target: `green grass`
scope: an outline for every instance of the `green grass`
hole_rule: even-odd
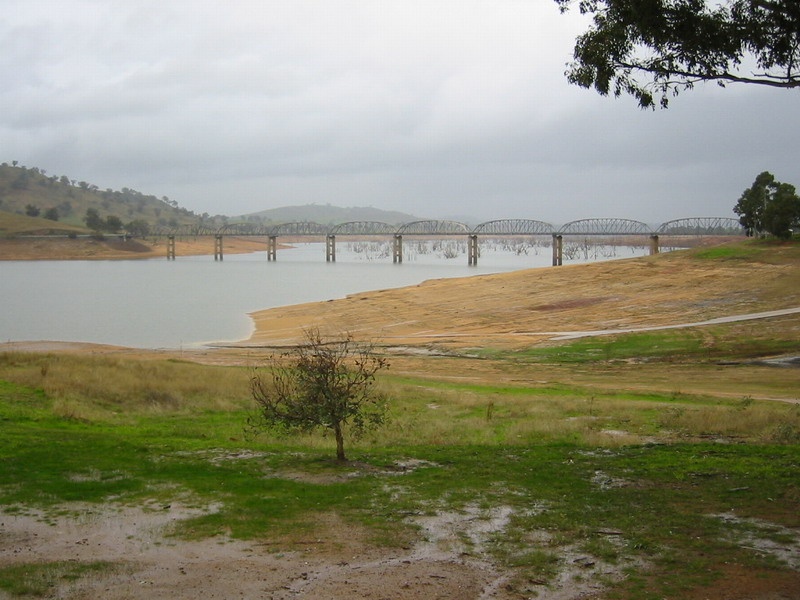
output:
[[[760,239],[749,238],[744,241],[739,241],[690,251],[695,258],[700,260],[770,262],[774,259],[777,254],[786,253],[785,259],[791,256],[796,257],[800,247],[797,243],[798,239],[796,236],[793,240],[778,240],[774,238]]]
[[[545,362],[574,363],[586,363],[611,360],[642,359],[663,359],[674,360],[683,357],[705,354],[703,347],[703,338],[698,334],[679,334],[672,332],[653,332],[645,333],[626,334],[580,340],[559,346],[546,348],[533,348],[517,354]]]
[[[707,582],[725,561],[740,561],[766,570],[783,567],[726,541],[724,524],[708,515],[727,512],[797,528],[800,500],[800,410],[788,404],[626,391],[586,390],[576,386],[479,385],[390,376],[380,381],[393,399],[390,425],[378,433],[350,443],[351,464],[333,461],[333,441],[321,436],[245,438],[243,431],[250,408],[247,369],[206,367],[177,362],[18,354],[0,355],[0,507],[8,513],[37,509],[53,515],[68,509],[71,502],[133,504],[180,502],[199,507],[217,504],[220,510],[176,523],[172,536],[202,538],[223,533],[239,539],[265,540],[277,551],[291,548],[290,539],[314,529],[319,514],[335,514],[372,532],[375,544],[407,545],[419,534],[407,516],[482,507],[511,507],[511,525],[488,545],[493,555],[516,574],[514,586],[531,580],[551,582],[563,564],[561,548],[569,547],[610,564],[626,565],[639,558],[652,565],[646,583],[635,575],[616,585],[620,593],[646,587],[641,597],[681,596],[672,583],[678,579],[689,587]],[[43,580],[53,582],[80,575],[49,564],[0,571],[4,584],[25,591],[26,572],[50,572]],[[399,462],[418,460],[419,468],[402,471]],[[628,438],[610,434],[606,430],[627,430]],[[618,531],[613,544],[602,531]],[[3,589],[15,595],[40,593]],[[782,426],[785,436],[770,438]],[[739,443],[718,444],[716,438]]]
[[[764,246],[756,243],[752,243],[746,244],[738,243],[734,245],[722,245],[700,250],[694,253],[695,257],[702,260],[752,260],[759,257],[765,250]]]
[[[84,227],[59,222],[46,219],[42,217],[31,217],[0,210],[0,236],[14,236],[34,233],[41,234],[48,234],[57,233],[63,235],[70,233],[90,233],[90,230]]]
[[[83,578],[115,570],[119,567],[111,563],[101,561],[88,563],[83,563],[72,561],[47,563],[26,563],[0,568],[0,589],[13,597],[46,597],[54,590],[64,583],[76,582]]]
[[[588,364],[615,361],[667,362],[674,363],[691,360],[704,362],[754,359],[798,351],[798,339],[790,316],[784,321],[776,318],[775,323],[751,322],[734,323],[693,328],[619,334],[584,338],[545,347],[534,347],[519,351],[482,350],[474,354],[479,357],[489,359],[510,359],[544,363],[571,364]],[[746,333],[747,343],[742,343],[742,332]]]

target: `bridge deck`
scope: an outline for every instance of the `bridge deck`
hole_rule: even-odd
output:
[[[258,236],[268,238],[267,258],[271,261],[277,258],[277,241],[278,236],[295,237],[323,237],[326,241],[326,261],[336,261],[336,237],[389,236],[393,239],[393,259],[395,263],[402,263],[402,236],[469,236],[468,265],[478,265],[478,236],[527,236],[548,235],[553,237],[553,266],[562,265],[563,236],[648,236],[651,240],[651,253],[658,253],[658,236],[721,236],[744,235],[746,231],[736,219],[720,217],[695,217],[672,220],[653,228],[640,221],[618,218],[596,218],[571,221],[558,228],[546,222],[529,219],[500,219],[483,222],[472,228],[461,222],[446,220],[422,220],[396,225],[375,221],[352,221],[331,226],[310,222],[293,222],[267,226],[250,223],[231,224],[215,229],[191,226],[170,229],[152,234],[158,236],[167,236],[170,241],[167,246],[168,258],[174,258],[174,238],[179,237],[215,236],[214,260],[223,260],[223,236]]]

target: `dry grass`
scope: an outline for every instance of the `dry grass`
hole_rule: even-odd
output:
[[[7,352],[0,354],[0,378],[35,389],[41,389],[52,402],[52,410],[61,416],[88,421],[106,420],[125,414],[179,414],[199,410],[223,411],[238,410],[249,405],[250,399],[247,374],[240,370],[169,361],[135,359],[110,356],[84,356],[76,354],[31,354]]]
[[[388,427],[363,440],[370,445],[454,445],[473,444],[510,445],[535,443],[570,442],[601,447],[616,447],[633,444],[696,441],[711,438],[723,441],[744,441],[760,443],[795,443],[800,441],[800,405],[753,400],[749,398],[726,399],[680,394],[625,393],[575,389],[566,391],[518,388],[466,387],[461,384],[430,386],[423,381],[416,384],[384,383],[381,390],[394,400]]]
[[[756,403],[746,398],[732,405],[710,405],[673,407],[663,413],[660,419],[661,424],[681,437],[698,438],[705,437],[729,440],[747,440],[765,443],[800,443],[800,405],[781,407],[768,403]]]
[[[510,445],[551,442],[567,442],[608,447],[655,442],[712,439],[766,443],[795,443],[800,441],[800,405],[756,400],[742,396],[704,395],[648,389],[634,391],[616,376],[614,388],[605,389],[588,378],[579,385],[564,372],[565,382],[506,383],[498,387],[497,375],[484,374],[481,383],[439,378],[434,370],[423,379],[408,379],[385,373],[380,379],[380,390],[390,401],[389,425],[357,442],[362,447],[422,445]],[[245,425],[245,414],[253,410],[248,369],[116,356],[20,353],[0,352],[0,379],[42,391],[49,412],[66,419],[97,423],[124,423],[142,416],[184,416],[231,413],[224,421],[241,435]],[[315,449],[329,447],[333,441],[321,434],[292,437],[292,443]],[[793,369],[776,369],[774,373],[797,372]]]
[[[706,258],[702,250],[683,251],[655,256],[592,264],[530,270],[503,274],[430,281],[413,287],[356,294],[341,300],[272,309],[255,313],[256,331],[248,342],[250,346],[280,346],[297,343],[306,327],[349,331],[364,338],[379,339],[386,345],[422,347],[448,351],[476,348],[520,349],[547,342],[555,332],[584,331],[652,327],[705,320],[739,314],[800,306],[800,244],[754,245],[747,259]],[[800,344],[800,331],[795,330],[796,339]]]

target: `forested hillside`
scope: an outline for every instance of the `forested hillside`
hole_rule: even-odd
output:
[[[201,225],[209,228],[220,227],[228,223],[253,222],[267,225],[296,221],[311,221],[326,225],[354,221],[378,221],[394,224],[410,222],[419,219],[408,214],[369,207],[342,207],[314,204],[276,208],[237,217],[204,214],[198,215],[165,196],[147,195],[130,188],[120,190],[102,189],[90,182],[73,180],[67,175],[50,174],[44,168],[23,166],[15,162],[0,164],[0,235],[86,233],[95,231],[113,233],[124,231],[135,236],[143,236],[156,230],[188,225]]]
[[[124,229],[132,233],[144,233],[156,227],[168,227],[192,223],[209,216],[198,216],[188,209],[182,208],[165,196],[160,198],[127,188],[121,190],[99,189],[97,185],[84,181],[77,181],[66,175],[49,174],[45,169],[2,163],[0,167],[0,212],[6,213],[3,221],[7,232],[16,233],[51,229],[55,231],[83,229],[115,232]]]

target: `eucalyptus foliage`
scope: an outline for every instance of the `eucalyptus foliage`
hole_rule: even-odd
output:
[[[793,185],[776,181],[774,175],[766,171],[759,174],[751,187],[745,190],[733,210],[736,214],[740,215],[740,222],[746,230],[748,235],[754,235],[760,233],[769,233],[779,238],[786,239],[792,235],[792,227],[800,224],[800,200]]]
[[[347,427],[352,434],[383,424],[386,408],[385,402],[374,388],[375,374],[388,366],[386,359],[375,354],[373,344],[356,342],[350,333],[333,340],[326,340],[318,330],[305,331],[305,343],[278,357],[272,357],[266,371],[256,370],[251,377],[251,390],[258,407],[257,417],[249,419],[252,429],[275,428],[296,432],[307,432],[320,428],[333,431],[336,442],[338,460],[346,460],[344,448],[344,432]]]
[[[796,0],[555,0],[563,12],[576,3],[582,14],[592,15],[592,25],[575,40],[574,59],[566,73],[569,82],[587,88],[593,88],[602,95],[630,95],[636,98],[642,108],[667,107],[670,97],[703,81],[715,81],[721,85],[736,82],[784,88],[800,88],[800,2]]]

